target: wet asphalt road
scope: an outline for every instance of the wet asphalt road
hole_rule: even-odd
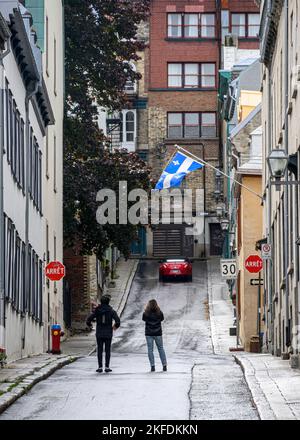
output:
[[[111,366],[114,373],[101,375],[94,372],[97,367],[96,356],[84,358],[58,371],[48,379],[38,384],[26,395],[21,398],[0,416],[0,420],[9,419],[56,419],[135,420],[242,419],[258,419],[257,413],[251,402],[251,397],[240,368],[231,355],[218,356],[214,355],[211,341],[209,315],[207,296],[207,278],[206,263],[195,261],[193,269],[193,283],[176,282],[162,284],[158,282],[158,263],[153,261],[142,261],[139,266],[126,307],[121,319],[121,328],[115,333]],[[157,300],[165,316],[165,322],[163,327],[165,348],[168,360],[168,373],[162,373],[159,358],[156,351],[156,373],[150,373],[144,334],[144,324],[141,319],[145,304],[153,297]]]

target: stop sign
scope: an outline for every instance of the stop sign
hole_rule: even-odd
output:
[[[258,273],[262,270],[263,266],[263,261],[260,256],[256,255],[250,255],[245,261],[245,268],[251,273]]]
[[[55,262],[51,262],[46,266],[45,271],[45,273],[46,277],[50,279],[52,281],[58,281],[62,279],[65,275],[65,266],[61,263],[57,261],[53,261]]]

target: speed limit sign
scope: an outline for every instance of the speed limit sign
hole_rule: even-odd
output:
[[[232,259],[228,259],[224,260],[221,260],[221,273],[223,278],[228,279],[233,279],[237,278],[237,264],[236,260]]]

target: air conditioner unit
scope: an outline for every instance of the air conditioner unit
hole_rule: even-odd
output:
[[[232,34],[227,34],[229,35],[225,35],[224,40],[224,46],[227,47],[237,47],[238,45],[238,39],[236,35]]]

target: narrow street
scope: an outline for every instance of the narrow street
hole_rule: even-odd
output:
[[[84,419],[105,420],[116,419],[130,420],[179,419],[183,420],[220,419],[257,419],[258,415],[251,401],[251,395],[243,376],[242,371],[230,354],[218,355],[214,354],[211,340],[207,288],[207,271],[205,262],[195,262],[193,283],[158,283],[157,262],[151,261],[141,261],[135,277],[127,304],[122,317],[120,330],[115,334],[111,366],[114,371],[109,375],[96,373],[97,363],[95,355],[83,358],[72,364],[63,368],[46,380],[38,384],[26,395],[21,398],[0,416],[0,420],[11,419]],[[144,306],[152,298],[156,298],[165,315],[164,332],[164,340],[168,361],[168,372],[163,374],[156,351],[156,373],[150,373],[144,334],[144,324],[141,319]]]

